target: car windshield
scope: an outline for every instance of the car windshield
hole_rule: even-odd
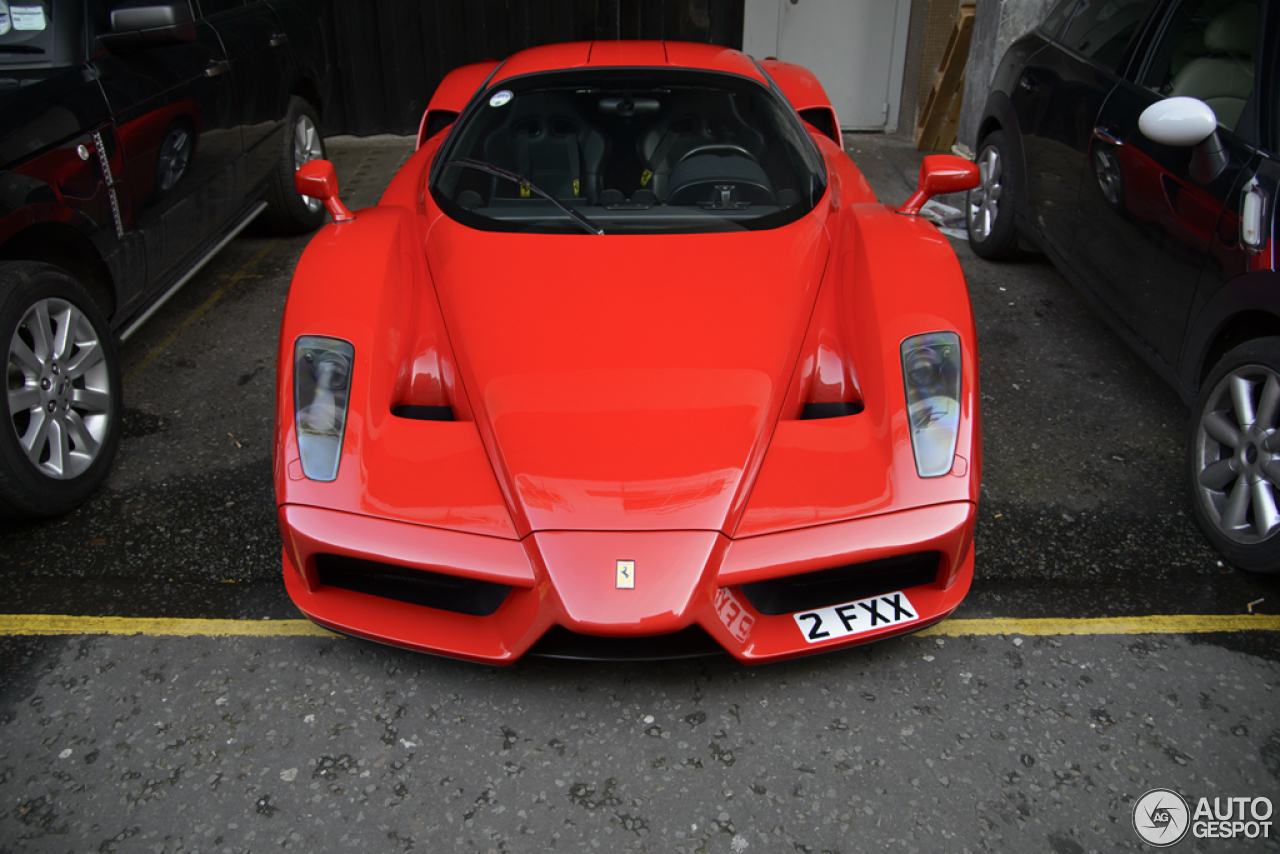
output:
[[[502,81],[480,95],[459,121],[438,158],[431,189],[437,204],[454,219],[480,230],[589,234],[542,192],[587,218],[607,233],[681,233],[774,228],[797,219],[812,209],[826,187],[820,157],[793,111],[763,85],[741,77],[716,73],[649,69],[549,73]],[[478,167],[478,162],[521,177],[529,185]]]
[[[21,0],[17,3],[0,0],[0,66],[47,65],[53,52],[54,38],[54,24],[50,3],[39,0]]]

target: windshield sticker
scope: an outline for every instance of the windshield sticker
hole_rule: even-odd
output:
[[[32,6],[19,6],[15,5],[10,7],[10,15],[13,29],[21,31],[42,31],[46,29],[46,24],[43,6],[38,5]]]
[[[0,36],[7,34],[11,29],[10,17],[8,4],[4,0],[0,0]]]
[[[500,107],[505,105],[511,101],[513,97],[513,93],[509,90],[501,90],[493,95],[490,99],[489,103],[491,107]]]

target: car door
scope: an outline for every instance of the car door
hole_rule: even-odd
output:
[[[1157,0],[1081,0],[1071,12],[1063,34],[1028,60],[1010,96],[1022,130],[1027,176],[1028,219],[1046,244],[1061,258],[1070,250],[1075,235],[1078,193],[1085,169],[1085,155],[1096,116],[1131,57],[1130,45],[1154,7]]]
[[[235,89],[241,114],[241,131],[246,160],[248,184],[252,188],[262,181],[279,160],[284,121],[288,108],[289,92],[284,79],[289,57],[286,34],[272,7],[262,0],[198,0],[204,18],[219,34],[231,65],[230,79]]]
[[[196,20],[187,39],[151,45],[109,50],[96,42],[90,61],[117,124],[133,206],[132,220],[143,236],[147,283],[154,287],[177,273],[187,259],[237,207],[245,195],[244,181],[234,166],[242,151],[235,98],[221,42],[209,24]],[[111,12],[120,0],[89,0],[90,41],[111,30]],[[123,306],[140,296],[136,289],[119,297]]]
[[[1200,277],[1221,229],[1239,233],[1238,198],[1261,160],[1246,108],[1254,94],[1255,58],[1262,48],[1257,0],[1176,0],[1131,79],[1120,82],[1099,116],[1090,142],[1089,159],[1093,172],[1080,191],[1080,228],[1074,255],[1077,271],[1106,307],[1168,367],[1176,366]],[[1222,152],[1220,162],[1206,171],[1195,164],[1204,147],[1162,145],[1147,138],[1139,129],[1139,117],[1148,106],[1171,96],[1197,97],[1216,109]]]

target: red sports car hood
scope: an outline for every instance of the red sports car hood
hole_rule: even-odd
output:
[[[764,452],[800,348],[827,257],[828,241],[822,224],[813,215],[774,231],[660,236],[533,235],[477,232],[440,216],[427,241],[428,259],[464,387],[518,525],[533,530],[730,530]]]

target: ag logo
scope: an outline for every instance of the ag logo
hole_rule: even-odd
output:
[[[1189,816],[1186,803],[1180,795],[1168,789],[1158,788],[1147,792],[1135,802],[1132,818],[1135,831],[1143,841],[1157,848],[1169,847],[1183,839],[1189,828]]]

